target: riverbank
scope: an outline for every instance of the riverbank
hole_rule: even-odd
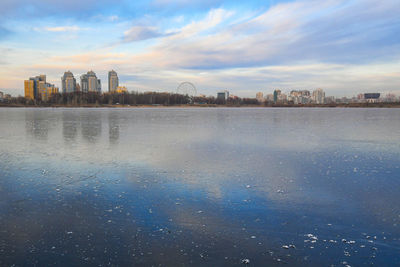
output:
[[[47,104],[35,105],[12,104],[4,103],[0,103],[0,107],[28,108],[41,108],[45,107],[58,108],[200,108],[204,107],[209,108],[221,108],[225,107],[236,108],[300,108],[400,108],[400,102],[396,103],[356,103],[320,104],[305,104],[301,105],[287,104],[247,105],[232,105],[202,104],[194,104],[172,105],[157,105],[159,104],[151,105],[107,105],[96,104],[74,105]]]

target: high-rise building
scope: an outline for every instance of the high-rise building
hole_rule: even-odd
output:
[[[83,74],[83,76],[82,74],[80,78],[81,82],[81,91],[86,93],[86,91],[87,93],[89,89],[88,78],[87,74]]]
[[[28,81],[27,79],[24,83],[25,98],[32,99],[32,100],[37,98],[40,96],[39,91],[39,84],[40,82],[44,82],[44,84],[46,80],[46,76],[44,75],[40,75],[35,77],[30,77]]]
[[[317,88],[319,89],[314,90],[312,94],[312,98],[314,102],[314,103],[319,104],[324,104],[325,102],[325,93],[321,88]]]
[[[35,100],[35,84],[34,80],[25,80],[24,82],[24,86],[25,98],[33,100],[34,98]]]
[[[35,77],[31,77],[29,80],[25,80],[24,83],[25,98],[30,99],[37,99],[39,98],[45,101],[47,101],[51,95],[51,94],[58,93],[58,88],[53,85],[46,82],[46,75],[40,75]]]
[[[102,80],[98,79],[98,86],[97,90],[100,94],[101,90],[101,81]]]
[[[4,97],[4,93],[0,91],[0,99],[1,101]]]
[[[40,81],[39,84],[39,95],[40,95],[42,100],[44,101],[48,101],[51,95],[59,92],[58,88],[56,87],[52,84],[46,83],[42,81]]]
[[[257,94],[256,92],[256,97],[257,101],[261,103],[262,102],[264,102],[263,93],[262,92],[258,92]]]
[[[66,72],[65,72],[61,79],[62,81],[62,92],[65,93],[71,93],[76,91],[76,80],[73,75],[72,72],[68,71]]]
[[[36,77],[39,78],[39,81],[44,81],[42,82],[46,83],[46,75],[42,74]]]
[[[81,83],[82,91],[85,92],[101,92],[101,80],[97,78],[96,74],[91,70],[92,71],[88,71],[87,74],[82,75],[81,78]]]
[[[108,88],[109,92],[115,92],[117,89],[119,85],[119,81],[117,73],[113,70],[110,70],[108,74]]]
[[[281,90],[274,90],[274,94],[273,92],[274,98],[274,103],[276,103],[279,99],[280,93],[281,95]]]

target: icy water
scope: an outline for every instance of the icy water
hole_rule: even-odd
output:
[[[169,108],[137,109],[16,109],[0,108],[0,266],[239,266],[243,265],[256,266],[400,266],[400,109],[218,109],[175,109]]]

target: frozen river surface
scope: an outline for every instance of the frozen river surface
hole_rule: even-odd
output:
[[[1,108],[0,113],[0,266],[235,266],[278,266],[286,264],[290,266],[400,266],[400,109],[205,109],[162,108],[146,109],[18,109]]]

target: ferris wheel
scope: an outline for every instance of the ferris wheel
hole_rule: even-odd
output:
[[[196,96],[197,92],[197,90],[194,84],[190,82],[182,82],[177,88],[177,93],[179,94],[191,96]]]

